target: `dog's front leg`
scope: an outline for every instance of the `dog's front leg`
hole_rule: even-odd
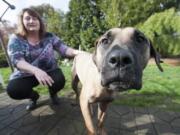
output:
[[[88,103],[88,99],[83,95],[83,91],[80,96],[80,105],[81,109],[85,122],[86,127],[87,129],[88,135],[96,135],[95,128],[94,128],[92,119],[90,109],[90,104]]]
[[[107,107],[109,102],[102,102],[98,104],[98,135],[107,135],[107,134],[103,126],[106,112]]]

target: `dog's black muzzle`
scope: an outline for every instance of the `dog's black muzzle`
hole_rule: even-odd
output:
[[[122,91],[130,89],[140,89],[142,86],[142,71],[140,67],[137,62],[138,61],[137,58],[133,57],[132,52],[131,52],[128,50],[123,49],[118,46],[119,47],[115,47],[108,53],[107,54],[104,59],[103,64],[101,75],[102,78],[101,81],[102,86],[106,87],[110,90]]]

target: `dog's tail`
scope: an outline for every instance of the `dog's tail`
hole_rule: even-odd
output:
[[[79,100],[79,93],[78,86],[79,80],[76,70],[76,65],[75,67],[76,63],[76,58],[74,58],[72,69],[72,83],[71,81],[72,88],[74,91],[75,92],[77,101]]]

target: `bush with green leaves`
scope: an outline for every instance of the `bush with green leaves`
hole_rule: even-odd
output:
[[[154,44],[154,45],[163,57],[180,56],[180,12],[178,12],[173,8],[166,10],[163,12],[157,13],[153,15],[143,24],[138,25],[137,27],[138,27],[151,39]]]
[[[7,67],[8,65],[6,58],[5,53],[4,54],[1,50],[0,52],[0,67]]]

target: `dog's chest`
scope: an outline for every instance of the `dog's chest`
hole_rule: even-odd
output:
[[[109,102],[113,101],[114,97],[113,92],[108,91],[104,89],[97,89],[95,92],[91,93],[90,97],[89,95],[89,103],[102,102]]]

